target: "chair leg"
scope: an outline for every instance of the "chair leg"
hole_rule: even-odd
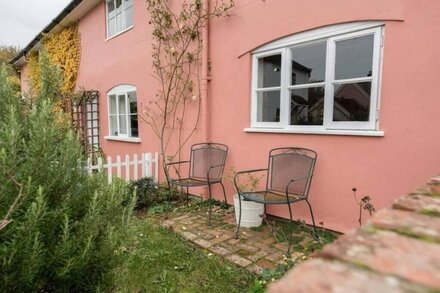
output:
[[[212,185],[208,184],[209,196],[209,211],[208,226],[211,226],[211,222],[212,208],[212,199],[211,190],[211,186]]]
[[[189,203],[189,188],[187,185],[186,190],[186,204],[188,207]]]
[[[315,240],[318,240],[319,239],[318,236],[316,229],[316,227],[313,213],[311,205],[307,199],[306,200],[307,204],[308,204],[311,215],[313,226],[313,236]]]
[[[293,221],[292,214],[291,205],[292,204],[288,203],[289,213],[290,218],[289,229],[290,230],[289,237],[288,248],[287,252],[287,256],[290,257],[291,253],[292,236],[293,232]]]
[[[222,182],[220,180],[220,183],[222,187],[224,195],[225,204],[227,205],[227,199],[226,195],[225,188]]]
[[[238,223],[236,231],[235,239],[239,239],[239,232],[241,221],[242,214],[241,207],[241,198],[240,194],[238,194],[239,202],[239,216]],[[237,212],[236,210],[235,212]]]

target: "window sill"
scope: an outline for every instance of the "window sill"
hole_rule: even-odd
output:
[[[106,38],[105,42],[106,40],[106,42],[126,32],[132,29],[134,27],[133,25],[119,32],[112,36]]]
[[[126,142],[135,143],[141,143],[141,142],[140,138],[128,137],[109,136],[108,136],[103,137],[107,140],[116,141]]]
[[[383,137],[384,135],[384,131],[370,130],[315,130],[317,129],[311,130],[306,129],[302,130],[295,129],[269,128],[245,128],[243,132],[252,133],[279,133],[302,134],[306,134],[327,135],[331,135],[354,136],[362,136]]]

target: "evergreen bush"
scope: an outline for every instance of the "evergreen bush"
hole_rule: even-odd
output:
[[[106,179],[98,175],[89,176],[83,167],[84,157],[81,145],[76,136],[67,125],[61,123],[64,114],[53,110],[60,92],[61,80],[58,68],[51,65],[47,56],[44,52],[40,57],[41,83],[41,93],[30,102],[23,99],[16,95],[7,81],[5,68],[0,72],[0,292],[58,292],[107,291],[112,284],[111,270],[122,260],[115,255],[132,217],[132,211],[135,201],[135,196],[129,196],[128,204],[122,205],[129,191],[125,183],[118,181],[112,185],[108,185]]]

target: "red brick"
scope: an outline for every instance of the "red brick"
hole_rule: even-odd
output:
[[[440,242],[440,217],[433,217],[404,211],[387,209],[379,211],[369,222],[377,228],[396,231],[409,235]]]
[[[419,283],[432,288],[440,288],[440,245],[434,244],[403,236],[390,232],[381,231],[373,234],[369,234],[359,231],[345,235],[339,238],[336,243],[325,248],[320,254],[324,257],[346,261],[363,267],[367,267],[380,273],[395,275],[413,282]]]
[[[404,196],[399,198],[393,203],[393,208],[402,210],[418,212],[430,211],[436,213],[440,213],[440,198],[432,197],[423,195],[413,194],[414,195]]]
[[[335,261],[327,261],[320,259],[314,259],[303,264],[297,267],[280,280],[269,285],[268,289],[268,293],[279,293],[302,292],[306,293],[337,292],[357,292],[361,293],[368,292],[385,292],[389,293],[412,292],[428,292],[427,289],[407,282],[395,277],[386,275],[379,274],[358,268],[354,266]]]

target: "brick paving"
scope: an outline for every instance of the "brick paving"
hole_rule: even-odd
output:
[[[396,200],[392,209],[386,209],[379,212],[366,224],[359,229],[340,237],[335,243],[324,248],[313,260],[307,261],[296,267],[280,280],[270,285],[268,292],[408,292],[440,292],[440,176],[431,178],[428,185]]]
[[[162,226],[172,230],[191,242],[220,256],[241,267],[247,268],[250,272],[258,274],[264,269],[274,269],[276,266],[284,261],[284,255],[287,250],[287,243],[278,243],[271,234],[267,226],[263,226],[258,229],[240,228],[240,239],[235,239],[235,220],[233,210],[223,210],[217,209],[213,216],[211,226],[207,225],[207,215],[205,211],[196,211],[192,210],[184,212],[183,214],[175,213],[169,215],[170,218],[162,222]],[[293,251],[292,255],[292,259],[299,261],[305,255],[299,251]],[[309,241],[313,241],[310,235],[303,235]]]

